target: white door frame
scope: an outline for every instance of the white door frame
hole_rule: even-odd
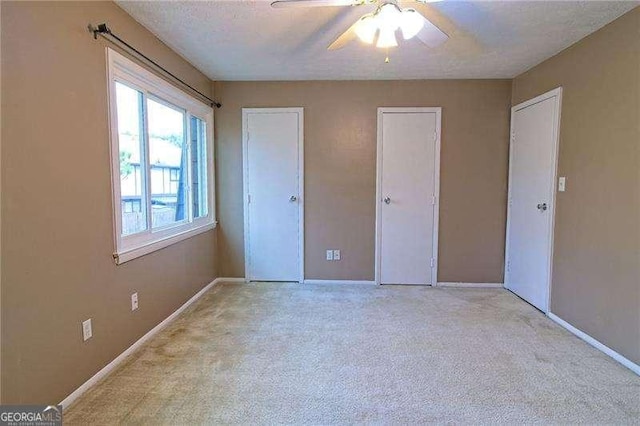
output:
[[[550,312],[552,276],[556,201],[556,193],[559,145],[561,112],[562,102],[562,87],[559,87],[543,94],[512,107],[511,114],[509,156],[509,166],[508,189],[506,233],[504,271],[504,284],[505,288],[509,289],[508,275],[509,247],[510,221],[511,213],[512,168],[514,135],[514,114],[518,111],[530,106],[555,97],[556,99],[556,114],[554,119],[553,132],[552,165],[551,187],[549,189],[551,196],[549,209],[550,219],[548,233],[549,240],[548,253],[548,273],[546,289],[546,307],[545,314]]]
[[[433,235],[432,248],[434,263],[432,270],[432,286],[437,286],[438,254],[439,207],[440,177],[440,159],[441,137],[441,121],[442,107],[379,107],[377,114],[377,154],[376,177],[376,210],[375,263],[375,283],[379,285],[381,284],[381,205],[382,195],[381,191],[382,179],[382,166],[383,162],[382,149],[383,140],[382,118],[384,113],[436,113],[436,127],[434,179],[434,192],[435,196],[434,205]]]
[[[248,195],[249,191],[248,170],[248,115],[252,113],[268,114],[277,113],[298,113],[298,185],[299,189],[298,238],[299,267],[298,282],[301,283],[304,281],[304,267],[305,263],[304,254],[304,201],[305,203],[304,191],[304,108],[300,107],[289,107],[287,108],[242,108],[243,167],[243,199],[244,221],[244,245],[245,267],[245,281],[250,282],[249,229],[249,220]]]

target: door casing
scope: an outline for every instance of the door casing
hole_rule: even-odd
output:
[[[287,107],[285,108],[242,108],[242,115],[243,160],[243,199],[244,221],[244,245],[245,267],[245,282],[250,282],[250,262],[249,258],[250,244],[250,236],[247,231],[249,228],[249,208],[248,151],[248,114],[298,113],[298,188],[299,192],[298,199],[298,250],[299,262],[298,283],[304,282],[304,267],[305,263],[304,254],[304,206],[305,202],[304,187],[304,108],[300,107]]]
[[[382,205],[382,175],[383,153],[382,149],[383,143],[383,122],[382,118],[384,113],[435,113],[436,117],[435,161],[434,170],[434,192],[435,196],[434,205],[434,209],[432,249],[434,262],[431,272],[431,278],[432,286],[437,286],[438,256],[439,204],[440,198],[439,194],[440,190],[440,160],[441,138],[441,121],[442,107],[379,107],[377,114],[377,150],[376,181],[376,197],[375,201],[376,211],[375,256],[375,283],[381,285],[381,258],[382,228],[381,211]]]
[[[552,149],[551,185],[549,189],[551,203],[550,201],[549,212],[550,217],[548,231],[548,273],[547,282],[545,287],[546,295],[546,307],[543,312],[550,313],[553,258],[556,199],[556,191],[560,129],[562,98],[562,86],[550,91],[512,107],[511,112],[509,161],[508,195],[505,250],[504,273],[505,280],[504,284],[505,288],[509,289],[508,274],[508,264],[510,257],[509,239],[510,233],[510,226],[512,210],[511,206],[512,190],[512,174],[514,134],[514,115],[518,111],[541,102],[556,97],[556,116],[554,117]]]

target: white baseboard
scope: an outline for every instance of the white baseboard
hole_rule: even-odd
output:
[[[438,282],[437,285],[439,287],[465,288],[502,288],[504,287],[503,283],[480,283],[458,282]]]
[[[549,312],[547,315],[552,320],[595,348],[601,351],[640,376],[640,365],[637,364],[626,358],[617,352],[580,330],[570,324],[553,313]]]
[[[113,360],[100,370],[64,399],[60,403],[64,409],[68,408],[73,402],[110,373],[131,354],[141,347],[147,341],[168,325],[171,322],[177,318],[183,311],[206,293],[210,289],[215,285],[229,279],[221,278],[217,278],[208,284],[187,301],[169,316],[149,331]]]
[[[310,279],[306,279],[302,282],[305,284],[342,284],[375,285],[375,281],[361,280],[332,280]]]
[[[220,282],[237,283],[245,283],[246,281],[247,280],[243,277],[220,277],[216,279],[216,282]]]

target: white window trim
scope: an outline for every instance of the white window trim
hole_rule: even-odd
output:
[[[120,264],[208,231],[216,227],[215,185],[213,137],[213,108],[197,100],[131,60],[107,47],[107,55],[111,158],[111,165],[114,235],[115,250],[113,254],[116,264]],[[115,81],[120,81],[146,94],[184,109],[190,114],[199,118],[205,122],[207,127],[207,164],[208,216],[195,218],[189,223],[182,223],[161,228],[154,231],[151,227],[151,218],[147,217],[149,229],[141,233],[122,236],[121,196],[120,191],[120,168],[119,143],[115,86]]]

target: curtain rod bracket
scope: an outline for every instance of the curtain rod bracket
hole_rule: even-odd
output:
[[[98,35],[101,34],[111,34],[110,30],[105,23],[101,23],[103,24],[99,24],[97,28],[95,27],[91,24],[88,25],[88,29],[93,35],[94,39],[97,39]]]
[[[196,93],[200,96],[208,101],[211,107],[221,108],[222,104],[212,99],[206,95],[184,81],[135,48],[112,32],[105,23],[101,23],[96,27],[90,23],[88,26],[88,30],[93,34],[93,38],[97,40],[99,35],[103,37],[110,42],[115,43],[114,40],[115,40],[127,48],[146,60],[184,86]],[[112,38],[107,38],[108,35]]]

